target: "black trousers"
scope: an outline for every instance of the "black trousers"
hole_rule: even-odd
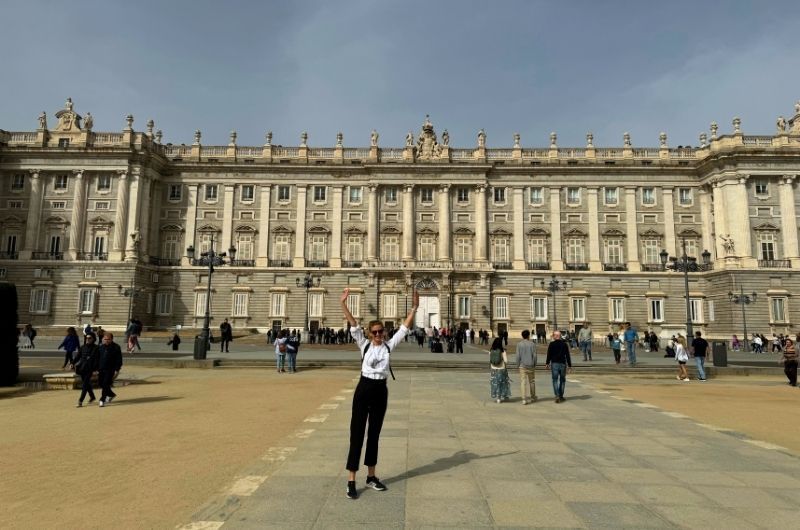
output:
[[[386,380],[373,380],[362,376],[354,392],[350,430],[350,445],[346,467],[347,471],[357,471],[366,428],[367,432],[367,441],[364,464],[369,467],[377,464],[379,438],[388,402],[388,391]]]
[[[463,342],[456,341],[456,353],[463,353]]]
[[[111,371],[101,371],[99,374],[99,383],[101,387],[101,401],[105,401],[109,397],[116,397],[116,395],[111,388],[114,378],[114,373]]]
[[[92,373],[87,374],[81,374],[82,384],[81,393],[79,398],[79,402],[83,402],[88,392],[91,401],[93,401],[96,399],[93,391],[92,384]]]
[[[73,359],[72,352],[66,351],[65,354],[64,367],[65,367],[73,363]]]
[[[229,349],[229,345],[231,341],[230,339],[226,338],[222,338],[221,341],[220,352],[227,352]]]
[[[784,362],[784,371],[791,385],[796,386],[797,384],[798,360]]]

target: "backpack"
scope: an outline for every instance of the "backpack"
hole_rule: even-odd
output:
[[[368,343],[365,347],[362,353],[362,362],[364,358],[371,344],[372,343]],[[390,363],[389,364],[389,370],[393,380],[396,380]],[[391,349],[387,346],[389,345],[383,344],[385,345],[388,353],[391,354]]]
[[[89,371],[93,365],[94,359],[94,355],[91,353],[82,354],[80,356],[80,357],[74,366],[75,372],[79,374],[82,374]]]
[[[490,352],[490,364],[497,366],[501,365],[503,363],[502,350],[498,349],[492,349]]]

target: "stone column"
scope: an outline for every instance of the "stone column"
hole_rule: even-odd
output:
[[[486,184],[480,184],[476,186],[475,193],[475,261],[480,265],[484,265],[488,263],[487,256],[487,223]]]
[[[231,247],[233,242],[232,238],[233,218],[233,206],[236,186],[226,184],[224,187],[223,212],[223,218],[222,235],[221,248],[217,249],[218,252],[227,252],[227,249]]]
[[[114,261],[122,261],[124,258],[124,252],[126,244],[126,229],[128,213],[128,205],[129,183],[127,170],[120,170],[117,172],[118,176],[116,204],[114,231],[112,247],[112,254],[108,257]]]
[[[333,186],[333,192],[332,215],[333,213],[332,226],[331,253],[330,267],[338,268],[342,267],[342,218],[343,190],[343,186]]]
[[[83,252],[83,239],[84,229],[83,222],[86,209],[86,184],[84,180],[84,169],[72,171],[75,177],[70,226],[69,228],[68,259],[73,260],[77,259],[78,253]]]
[[[293,259],[293,267],[305,267],[306,212],[307,204],[307,189],[306,185],[297,185],[296,228],[295,253]]]
[[[564,270],[564,264],[562,256],[561,235],[561,214],[560,191],[560,187],[554,186],[549,188],[551,227],[551,234],[550,238],[551,244],[551,270],[556,271],[560,271]]]
[[[626,203],[625,218],[626,216],[627,248],[627,255],[628,270],[635,272],[641,271],[641,265],[639,255],[636,202],[636,187],[631,186],[625,188],[626,195],[625,199]]]
[[[755,267],[757,262],[753,255],[750,226],[749,207],[746,186],[747,176],[739,175],[735,180],[727,181],[725,186],[726,192],[726,206],[730,212],[736,212],[736,215],[731,215],[727,222],[734,242],[734,254],[740,258],[740,266],[747,267]]]
[[[524,247],[525,234],[524,233],[524,211],[523,202],[524,188],[520,187],[514,187],[513,192],[512,204],[513,210],[513,260],[512,265],[514,270],[526,270],[526,265]]]
[[[442,184],[439,189],[439,252],[438,261],[450,261],[450,243],[451,239],[450,218],[450,196],[449,192],[450,188],[450,184]]]
[[[713,203],[713,216],[716,247],[716,255],[718,259],[727,257],[727,253],[724,248],[722,236],[726,236],[729,232],[727,224],[726,213],[725,209],[726,207],[721,181],[717,180],[712,183]]]
[[[370,184],[368,187],[368,219],[367,242],[367,258],[368,262],[373,262],[377,260],[378,236],[378,220],[377,197],[377,184]]]
[[[796,175],[784,175],[780,187],[781,229],[783,237],[783,258],[791,260],[792,268],[797,268],[800,264],[800,254],[798,251],[798,230],[793,185]]]
[[[415,219],[414,196],[414,184],[404,185],[403,200],[403,252],[402,257],[403,261],[413,261],[415,257]]]
[[[664,186],[662,189],[662,194],[665,232],[665,244],[664,249],[668,252],[670,256],[677,256],[678,251],[682,256],[682,250],[677,249],[675,229],[674,208],[674,188],[670,186]],[[699,258],[701,256],[695,256]]]
[[[31,184],[28,213],[26,223],[25,239],[23,249],[19,256],[20,260],[24,260],[31,259],[32,253],[36,251],[39,243],[39,229],[42,221],[41,214],[43,195],[39,169],[29,171],[31,179]]]
[[[197,249],[196,238],[197,211],[199,184],[187,184],[188,192],[188,199],[186,219],[186,234],[184,244],[187,248],[191,246],[199,253],[199,249]],[[190,265],[185,253],[185,249],[181,249],[182,265]]]
[[[161,232],[160,219],[160,215],[162,210],[161,206],[163,183],[159,181],[153,180],[152,185],[152,196],[149,202],[150,213],[149,217],[148,230],[145,230],[145,235],[149,236],[146,249],[146,253],[150,256],[161,257],[161,251],[159,248],[159,241]]]
[[[152,191],[154,184],[154,179],[149,177],[143,177],[142,182],[142,187],[140,191],[141,200],[139,202],[140,207],[139,217],[140,221],[139,236],[139,254],[143,260],[146,260],[149,252],[150,215],[150,210],[152,203]]]
[[[713,244],[712,236],[713,232],[711,208],[711,200],[708,191],[705,187],[700,187],[698,191],[701,214],[702,240],[703,250],[707,250],[712,253],[712,260],[716,259],[716,249]]]
[[[134,170],[130,184],[129,201],[129,208],[126,234],[123,235],[126,242],[125,261],[138,261],[137,249],[131,234],[138,233],[139,229],[140,190],[141,181],[143,177],[140,176],[139,172]]]
[[[267,184],[261,186],[258,241],[257,262],[257,266],[267,266],[269,262],[270,219],[271,195],[271,185]]]
[[[601,256],[598,211],[598,188],[587,188],[588,206],[589,238],[589,271],[602,271],[603,258]]]

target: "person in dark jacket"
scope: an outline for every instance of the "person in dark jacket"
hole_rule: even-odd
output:
[[[58,349],[65,349],[65,354],[64,364],[62,370],[68,366],[72,366],[74,362],[73,357],[73,352],[77,351],[80,346],[80,341],[74,327],[68,327],[67,334],[62,342],[58,347]]]
[[[99,366],[99,349],[96,343],[96,337],[94,333],[86,334],[86,342],[80,349],[75,360],[76,373],[81,376],[82,382],[81,394],[77,403],[76,407],[82,407],[84,400],[88,392],[89,398],[89,403],[95,402],[96,398],[92,388],[92,374],[97,371]]]
[[[233,338],[233,333],[231,325],[226,318],[220,326],[220,335],[221,339],[220,344],[220,353],[225,352],[229,352],[229,345]]]
[[[553,340],[548,346],[546,362],[546,368],[551,370],[555,400],[556,404],[565,401],[564,395],[565,389],[567,371],[572,372],[571,360],[569,346],[565,340],[562,340],[560,331],[553,332]]]
[[[172,346],[172,350],[174,351],[178,351],[181,340],[177,332],[176,332],[167,344]]]
[[[119,372],[122,366],[122,355],[120,346],[113,341],[113,334],[107,331],[102,340],[102,344],[99,348],[99,359],[98,363],[99,377],[99,381],[102,391],[99,406],[103,407],[111,402],[116,396],[111,387]]]

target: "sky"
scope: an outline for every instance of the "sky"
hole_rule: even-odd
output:
[[[520,133],[523,147],[547,147],[551,131],[558,133],[558,146],[584,146],[586,133],[593,132],[595,146],[622,146],[624,132],[630,132],[634,146],[657,146],[659,133],[667,132],[670,145],[698,145],[698,135],[716,120],[723,135],[732,131],[731,119],[741,117],[744,134],[773,134],[778,114],[790,118],[800,95],[800,58],[797,35],[800,24],[800,1],[528,1],[380,0],[302,1],[79,1],[0,0],[0,30],[4,43],[0,68],[0,129],[11,131],[35,130],[39,113],[46,110],[51,128],[67,97],[72,97],[77,113],[92,112],[95,131],[122,131],[127,113],[135,116],[134,130],[143,130],[149,118],[164,132],[163,142],[191,144],[195,129],[201,130],[203,145],[225,145],[232,130],[237,130],[239,145],[263,145],[265,131],[273,131],[273,144],[299,145],[301,132],[308,131],[310,146],[332,147],[340,130],[346,146],[368,147],[371,129],[378,130],[382,147],[402,147],[407,131],[418,133],[427,113],[439,134],[448,128],[451,147],[475,147],[479,129],[486,130],[488,147],[511,147],[514,133]]]

